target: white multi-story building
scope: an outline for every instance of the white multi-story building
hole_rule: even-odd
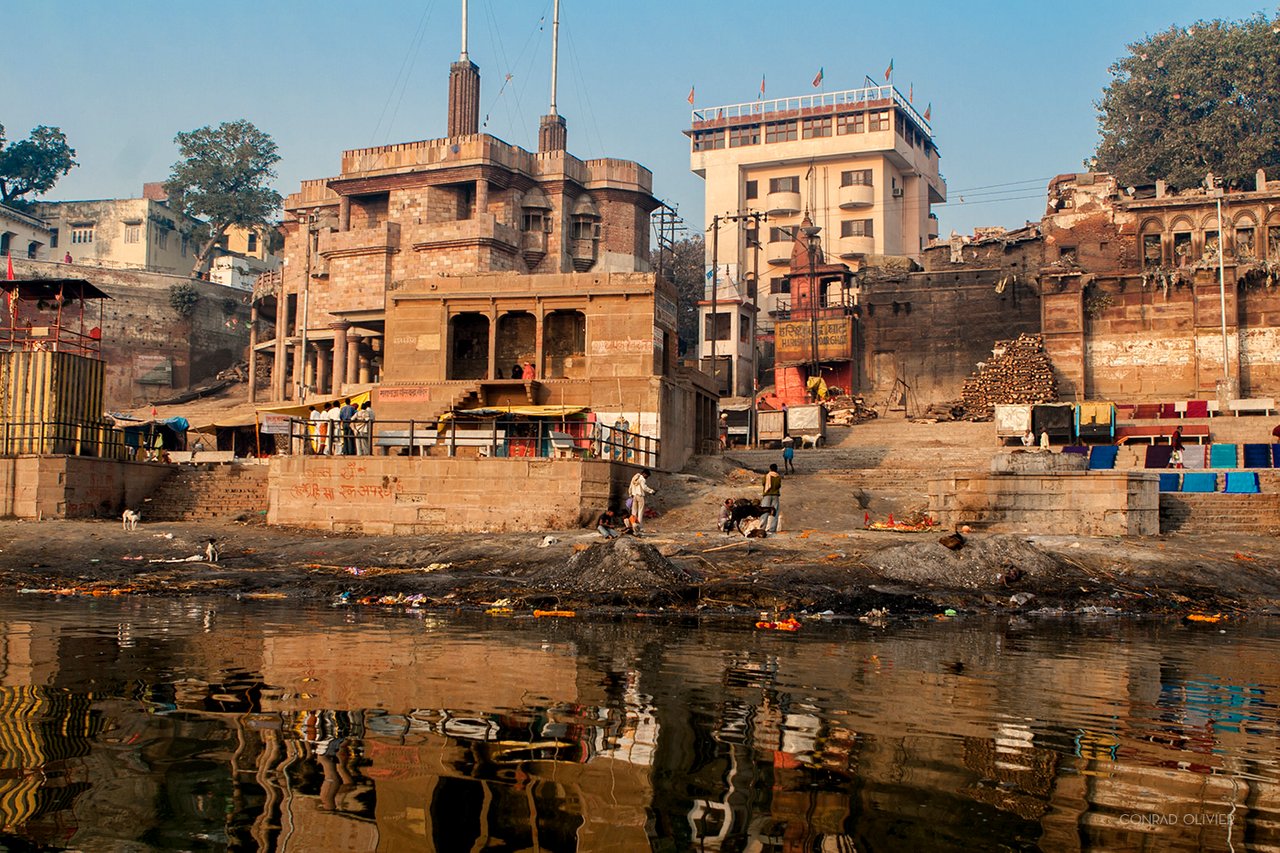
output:
[[[751,393],[752,316],[757,316],[762,334],[790,313],[789,278],[795,233],[806,213],[821,231],[823,250],[857,269],[878,255],[919,259],[923,249],[938,233],[931,206],[946,201],[946,185],[938,170],[939,155],[928,119],[891,85],[858,89],[695,109],[690,130],[692,170],[705,179],[706,226],[719,232],[708,236],[708,270],[712,262],[710,247],[716,243],[716,273],[708,278],[707,298],[701,306],[699,359],[709,373],[713,347],[723,381],[736,395]],[[757,238],[748,239],[748,227],[756,222],[742,214],[764,213]],[[758,269],[757,306],[751,306],[749,281]],[[711,319],[711,280],[717,281],[715,320]]]

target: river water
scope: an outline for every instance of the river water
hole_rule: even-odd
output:
[[[549,851],[1280,850],[1280,621],[1264,619],[1208,625],[1127,619],[1011,621],[997,618],[806,624],[796,635],[762,631],[727,620],[524,618],[299,607],[281,602],[23,598],[0,601],[4,635],[0,718],[0,850]]]

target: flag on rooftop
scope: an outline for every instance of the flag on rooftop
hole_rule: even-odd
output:
[[[890,80],[894,69],[894,62],[892,57],[888,66],[885,71],[885,80],[888,81]]]
[[[924,112],[924,118],[927,122],[931,120],[931,103],[930,101]]]
[[[913,103],[914,91],[913,83],[909,83],[909,95],[908,97],[909,103]]]
[[[824,70],[821,66],[819,70],[813,79],[812,84],[813,87],[818,87],[822,84],[824,77]]]
[[[688,103],[692,106],[695,101],[695,89],[692,84],[687,97]]]
[[[759,95],[760,99],[764,97],[766,90],[766,78],[763,74],[760,86]]]

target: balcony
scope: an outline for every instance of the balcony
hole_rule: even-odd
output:
[[[571,260],[575,272],[587,272],[594,266],[597,260],[597,253],[598,239],[591,237],[586,238],[571,238],[569,242]]]
[[[318,254],[326,259],[337,257],[368,254],[388,254],[398,249],[400,245],[401,228],[397,222],[387,221],[374,227],[341,231],[321,231],[319,235]]]
[[[794,241],[790,240],[781,240],[779,241],[771,241],[766,244],[766,257],[767,263],[774,265],[784,265],[789,264],[794,246]]]
[[[852,209],[873,206],[875,201],[874,194],[874,186],[867,184],[852,184],[839,187],[838,196],[838,204],[841,209]]]
[[[800,192],[771,192],[766,195],[766,212],[770,215],[792,215],[798,213],[802,208],[802,201]]]
[[[522,256],[530,268],[535,267],[546,256],[548,244],[548,235],[543,231],[526,231],[520,233],[520,245]]]
[[[843,258],[854,257],[874,253],[875,246],[873,237],[860,235],[842,236],[839,240],[839,255]]]
[[[927,219],[926,228],[926,235],[928,239],[937,239],[939,235],[939,222],[936,215],[930,214]]]

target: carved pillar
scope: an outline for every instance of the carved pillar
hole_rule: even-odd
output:
[[[330,361],[319,342],[312,344],[312,352],[309,359],[311,370],[309,386],[315,388],[317,394],[328,394],[330,390]]]
[[[367,352],[361,351],[358,356],[359,364],[357,381],[362,384],[369,384],[371,380],[372,365],[370,356]]]
[[[489,332],[487,357],[488,361],[488,375],[489,379],[502,378],[504,374],[503,367],[496,364],[496,356],[498,329],[498,316],[496,306],[491,303],[489,318],[490,327]]]
[[[543,354],[544,348],[544,320],[542,307],[539,305],[535,311],[536,324],[535,333],[535,378],[540,379],[544,378],[544,358]]]
[[[361,335],[353,329],[348,329],[346,333],[347,343],[346,349],[345,382],[351,384],[357,383],[357,376]]]
[[[340,197],[339,202],[338,231],[342,232],[346,232],[350,230],[350,213],[351,211],[350,198],[344,195]]]
[[[487,211],[489,188],[487,178],[481,178],[476,181],[475,194],[475,207],[476,205],[475,217],[477,218]]]
[[[329,325],[334,334],[332,348],[332,362],[329,374],[330,380],[329,393],[336,396],[342,393],[342,384],[345,378],[347,357],[347,333],[350,328],[350,323],[346,321],[339,321]]]
[[[294,399],[301,401],[305,395],[299,394],[297,386],[306,384],[305,359],[305,355],[300,340],[291,344],[293,351],[293,380],[294,388],[291,395]]]

